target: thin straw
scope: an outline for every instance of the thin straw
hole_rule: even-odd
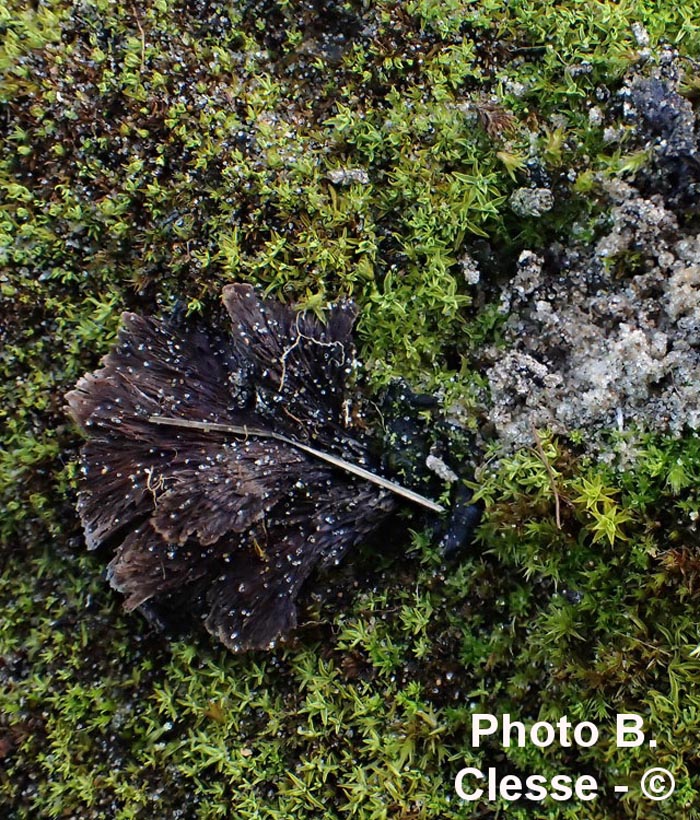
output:
[[[445,508],[430,499],[359,466],[275,432],[258,428],[236,425],[202,421],[196,421],[152,415],[148,421],[158,424],[207,431],[230,433],[247,437],[250,436],[273,439],[285,443],[343,470],[373,483],[402,497],[438,513],[444,512]]]

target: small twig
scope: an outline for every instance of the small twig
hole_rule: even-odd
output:
[[[140,67],[142,73],[143,71],[145,59],[145,35],[139,17],[136,7],[132,3],[132,10],[134,14],[137,26],[139,30],[141,37],[141,65]]]
[[[282,412],[290,418],[297,424],[303,429],[303,422],[292,413],[286,407],[282,406],[281,407]],[[304,431],[306,439],[309,435]]]
[[[146,488],[151,494],[155,503],[157,503],[157,492],[165,487],[165,478],[160,474],[154,481],[154,467],[152,466],[145,469],[145,473],[147,477]]]
[[[297,314],[295,322],[296,335],[293,342],[283,352],[280,358],[281,370],[280,380],[278,392],[282,393],[286,378],[286,362],[287,358],[295,348],[299,346],[302,340],[308,341],[323,347],[329,347],[340,346],[342,353],[342,357],[338,364],[342,366],[345,361],[345,348],[341,341],[335,341],[325,342],[321,340],[305,334],[301,332],[300,325],[301,314]]]
[[[539,456],[547,471],[555,501],[555,519],[557,528],[562,529],[560,510],[560,496],[555,476],[548,459],[544,451],[540,437],[534,423],[530,421],[531,427],[535,441],[536,449]]]
[[[441,513],[446,510],[443,506],[417,493],[361,467],[332,455],[316,449],[276,432],[242,425],[223,424],[214,422],[203,422],[152,415],[148,420],[153,423],[199,430],[229,433],[245,436],[253,436],[273,439],[289,445],[343,470],[373,483],[398,495],[423,506],[435,512]]]

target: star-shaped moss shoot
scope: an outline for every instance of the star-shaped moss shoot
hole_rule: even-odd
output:
[[[355,311],[350,302],[332,306],[325,323],[273,300],[262,300],[250,285],[237,284],[225,287],[222,298],[233,325],[230,333],[124,313],[118,342],[96,372],[84,376],[67,396],[68,410],[88,438],[82,450],[83,479],[77,503],[89,549],[108,544],[116,550],[107,572],[112,586],[125,594],[129,611],[143,605],[176,605],[204,612],[206,628],[233,651],[270,647],[296,625],[296,596],[313,569],[338,563],[349,548],[366,538],[405,499],[440,512],[439,505],[376,474],[361,421],[353,411],[348,379],[356,365],[352,336]]]

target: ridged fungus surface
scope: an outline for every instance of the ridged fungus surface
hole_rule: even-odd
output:
[[[207,629],[233,651],[269,647],[296,625],[296,596],[313,569],[335,563],[397,508],[400,488],[383,486],[361,475],[372,468],[367,438],[349,397],[348,380],[356,364],[351,334],[356,312],[349,302],[332,306],[325,323],[276,301],[261,299],[250,285],[236,284],[225,287],[222,298],[233,325],[230,333],[125,313],[117,344],[96,372],[84,376],[67,396],[68,410],[88,439],[82,449],[83,478],[77,503],[89,549],[106,544],[116,549],[107,573],[112,586],[125,594],[127,609],[163,603],[202,612]]]

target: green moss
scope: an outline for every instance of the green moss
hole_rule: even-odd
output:
[[[167,640],[137,615],[125,617],[102,577],[104,556],[86,557],[73,502],[78,436],[63,414],[63,394],[110,348],[123,309],[213,314],[222,284],[242,279],[318,312],[337,295],[353,296],[360,308],[360,349],[375,389],[399,375],[421,389],[439,391],[454,414],[471,417],[484,402],[481,350],[500,341],[496,289],[522,248],[543,248],[572,229],[595,233],[595,174],[631,175],[648,161],[626,137],[612,150],[587,120],[596,91],[614,90],[635,58],[631,23],[645,24],[654,50],[669,41],[687,57],[698,57],[698,3],[481,2],[339,3],[320,23],[303,6],[287,2],[122,4],[55,0],[30,7],[13,1],[0,9],[2,134],[0,233],[2,337],[0,353],[0,537],[2,544],[0,651],[0,803],[11,817],[466,818],[474,814],[453,795],[452,780],[461,765],[508,765],[522,772],[594,772],[607,791],[593,806],[547,804],[538,817],[696,817],[698,690],[698,446],[694,438],[618,440],[610,465],[584,459],[572,444],[541,435],[541,448],[487,463],[475,486],[488,505],[477,548],[448,566],[422,523],[379,554],[367,548],[320,584],[325,594],[307,598],[297,641],[268,655],[229,656],[197,634]],[[469,748],[470,715],[477,710],[513,714],[526,721],[563,715],[609,724],[617,710],[643,713],[659,749],[619,750],[606,741],[589,750]],[[541,219],[516,220],[506,202],[525,183],[531,151],[552,180],[559,206]],[[652,764],[673,770],[679,789],[667,804],[651,804],[639,795],[639,775]],[[478,108],[495,101],[512,119],[509,129],[488,134]],[[479,260],[480,285],[467,284],[459,262],[466,252]],[[365,170],[369,182],[332,183],[329,173],[340,168]],[[487,811],[529,817],[531,808],[500,805]],[[630,781],[624,800],[612,795],[612,784]]]

